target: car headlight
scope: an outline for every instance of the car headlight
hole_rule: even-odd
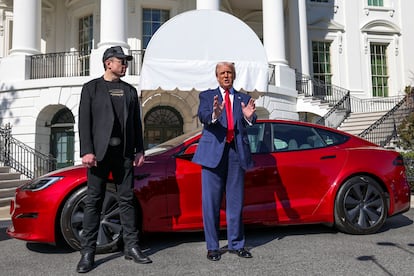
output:
[[[53,176],[49,176],[51,177],[45,177],[36,179],[22,186],[22,190],[38,191],[46,188],[55,183],[63,178],[64,177]]]

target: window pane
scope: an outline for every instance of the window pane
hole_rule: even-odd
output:
[[[330,52],[330,47],[331,43],[329,42],[313,41],[312,43],[313,55],[312,53],[313,59],[313,70],[314,78],[325,82],[326,83],[330,84],[331,76]]]
[[[371,6],[377,6],[382,7],[383,5],[383,0],[368,0],[368,5]]]
[[[79,62],[80,62],[79,66],[80,74],[81,76],[85,76],[89,75],[89,56],[91,51],[93,47],[93,15],[83,17],[78,20],[79,27],[78,34],[78,48],[81,53],[80,54]]]
[[[143,9],[143,23],[142,21],[143,29],[143,47],[145,50],[150,40],[153,35],[163,23],[165,23],[170,17],[170,11],[168,10],[154,9]]]
[[[388,81],[387,68],[386,51],[387,45],[381,44],[370,44],[371,58],[371,71],[372,89],[372,93],[374,97],[388,97]]]
[[[149,111],[145,117],[144,121],[145,125],[144,136],[144,144],[146,148],[150,148],[161,143],[171,139],[183,133],[183,120],[179,113],[174,109],[169,107],[163,106],[158,106]]]
[[[143,19],[144,23],[146,21],[151,21],[151,10],[149,9],[144,9],[143,12]]]

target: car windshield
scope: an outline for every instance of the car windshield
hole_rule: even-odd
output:
[[[149,149],[145,150],[145,155],[147,156],[155,154],[159,154],[177,146],[183,143],[187,140],[191,138],[192,138],[200,133],[201,129],[196,129],[196,130],[186,133],[155,146]]]

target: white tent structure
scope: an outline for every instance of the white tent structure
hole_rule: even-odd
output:
[[[215,76],[215,65],[220,61],[229,61],[235,63],[236,75],[234,86],[237,90],[266,92],[268,83],[268,63],[264,47],[259,39],[252,29],[239,19],[227,13],[214,10],[195,10],[176,15],[160,27],[158,31],[154,34],[146,50],[143,62],[140,85],[140,90],[160,90],[165,91],[178,90],[183,91],[204,90],[218,86]]]

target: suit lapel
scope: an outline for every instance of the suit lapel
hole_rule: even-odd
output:
[[[130,95],[129,91],[124,91],[124,122],[123,120],[124,126],[124,131],[126,128],[126,124],[129,113],[130,96]]]
[[[110,114],[110,116],[113,116],[113,109],[112,104],[111,97],[109,93],[109,89],[104,80],[100,83],[97,83],[102,87],[96,90],[99,96],[99,98],[101,98],[103,102],[102,103],[106,111],[105,113]]]
[[[224,99],[219,87],[213,91],[215,91],[215,94],[214,92],[213,97],[212,102],[213,100],[215,95],[218,95],[219,100],[219,104],[221,104],[224,100]],[[225,109],[224,107],[224,109],[221,116],[224,119],[220,120],[222,121],[222,124],[227,125],[227,115]]]

